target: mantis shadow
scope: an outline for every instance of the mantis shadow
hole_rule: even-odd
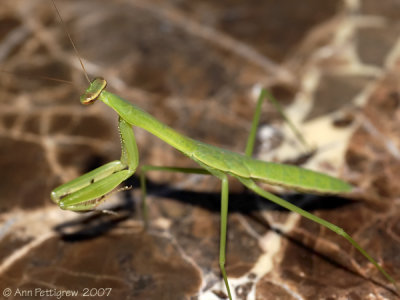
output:
[[[221,197],[219,192],[196,192],[174,188],[167,184],[161,184],[152,181],[146,178],[147,196],[166,197],[173,200],[195,206],[198,206],[213,212],[220,212],[220,199]],[[353,201],[337,196],[332,196],[298,193],[283,195],[279,195],[280,197],[305,210],[313,211],[314,210],[334,210],[353,203]],[[229,192],[229,212],[239,212],[243,214],[248,214],[259,211],[263,209],[281,211],[287,211],[286,209],[244,188],[243,192]],[[127,183],[134,188],[140,188],[139,179],[136,175],[127,180]],[[260,205],[260,201],[264,202],[261,209]]]
[[[80,215],[72,220],[60,224],[52,228],[57,232],[58,232],[62,240],[68,242],[74,242],[94,239],[105,234],[110,231],[121,223],[133,217],[136,211],[133,199],[127,191],[122,192],[124,200],[120,203],[109,207],[107,211],[100,211],[76,213]]]
[[[54,227],[54,230],[60,234],[63,240],[68,241],[77,241],[93,239],[108,232],[125,220],[136,217],[138,203],[130,191],[123,191],[123,202],[107,208],[112,214],[101,211],[91,212],[87,214],[83,213],[77,218],[73,220],[65,222]],[[218,214],[220,213],[220,193],[216,192],[195,192],[187,190],[176,189],[167,184],[160,184],[147,179],[146,184],[148,192],[148,196],[165,197],[169,198],[173,201],[184,203],[191,206],[196,206]],[[256,216],[256,213],[262,210],[287,211],[287,210],[245,189],[242,193],[229,193],[229,212],[237,212],[252,218],[262,225],[272,229],[264,219]],[[324,196],[309,194],[295,194],[279,196],[301,208],[309,211],[318,210],[334,210],[352,203],[350,200],[335,196]],[[132,176],[126,183],[134,188],[140,188],[138,176]]]
[[[73,220],[65,222],[54,227],[54,230],[59,233],[62,240],[66,242],[76,242],[94,239],[103,235],[110,231],[121,223],[127,220],[137,216],[137,202],[130,191],[121,192],[123,197],[123,202],[109,208],[112,214],[99,211],[88,214],[84,214]],[[287,210],[255,194],[248,190],[244,189],[242,193],[229,193],[229,212],[237,212],[248,217],[263,226],[268,230],[272,230],[286,239],[298,247],[316,256],[334,266],[342,269],[356,276],[363,277],[359,273],[344,265],[328,255],[317,251],[312,247],[305,244],[300,237],[293,236],[278,229],[270,225],[260,212],[264,210],[273,211],[287,211]],[[216,214],[220,214],[220,193],[216,192],[196,192],[174,188],[167,184],[160,184],[147,179],[147,184],[148,196],[166,197],[174,201],[180,202],[190,206],[195,206],[203,208]],[[288,195],[279,195],[284,199],[307,211],[322,210],[335,210],[355,202],[350,200],[335,196],[323,196],[311,194],[296,193]],[[139,183],[139,178],[135,176],[126,182],[134,188],[140,188]],[[387,288],[382,284],[370,278],[367,279],[382,287]]]

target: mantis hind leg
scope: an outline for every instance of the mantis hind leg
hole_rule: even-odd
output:
[[[245,150],[245,155],[250,157],[253,155],[254,145],[255,143],[257,130],[259,123],[261,112],[261,107],[266,95],[266,90],[262,89],[258,98],[255,111],[252,122],[251,130],[250,131]]]
[[[252,179],[239,177],[234,176],[248,188],[257,194],[273,202],[278,205],[283,207],[293,212],[295,212],[308,219],[321,225],[330,230],[343,237],[351,244],[369,261],[378,269],[383,276],[393,284],[398,293],[400,290],[394,279],[379,265],[377,261],[368,254],[352,237],[341,228],[302,209],[283,199],[260,188]]]
[[[272,104],[281,116],[289,126],[295,135],[307,150],[310,148],[306,141],[304,137],[301,133],[291,121],[287,116],[281,107],[279,103],[273,96],[271,93],[264,89],[261,89],[261,91],[257,101],[255,112],[253,117],[252,124],[245,150],[245,155],[251,157],[253,154],[256,137],[257,130],[259,123],[261,112],[261,108],[264,101],[266,99]]]

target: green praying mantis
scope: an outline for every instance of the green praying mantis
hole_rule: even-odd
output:
[[[156,167],[148,166],[142,170],[141,179],[143,195],[145,201],[145,171],[156,170],[213,175],[221,180],[221,219],[219,264],[229,298],[232,299],[225,267],[226,240],[228,207],[228,175],[236,178],[245,186],[257,194],[289,210],[297,213],[327,228],[344,237],[361,253],[391,282],[396,285],[394,279],[350,236],[339,227],[304,210],[262,189],[255,182],[260,181],[296,190],[314,193],[332,194],[345,193],[352,191],[351,185],[339,179],[320,173],[290,165],[271,163],[251,158],[261,104],[267,92],[263,89],[259,98],[251,132],[246,148],[246,154],[243,155],[209,145],[184,136],[159,121],[138,107],[111,93],[106,90],[106,80],[97,77],[81,97],[81,104],[88,105],[100,100],[113,109],[119,116],[119,127],[122,149],[121,159],[106,164],[54,189],[51,194],[51,199],[63,209],[74,211],[89,211],[94,209],[104,200],[104,196],[111,192],[121,183],[135,173],[139,162],[138,151],[132,126],[138,126],[158,137],[199,164],[201,168]]]
[[[61,209],[79,212],[84,212],[94,210],[105,200],[105,196],[113,191],[123,182],[134,174],[139,164],[138,150],[132,126],[140,127],[159,138],[196,162],[201,168],[185,168],[153,166],[144,166],[140,175],[143,201],[143,207],[146,208],[145,201],[146,196],[145,181],[145,172],[153,170],[211,175],[221,180],[221,205],[219,265],[229,299],[233,300],[225,267],[228,203],[229,194],[228,177],[234,177],[250,190],[259,195],[283,207],[323,226],[343,237],[349,242],[379,270],[383,276],[393,284],[398,292],[399,288],[394,279],[349,235],[341,228],[300,208],[281,198],[260,188],[257,182],[263,182],[295,190],[313,193],[330,194],[343,194],[352,191],[353,187],[349,184],[339,179],[320,173],[294,166],[267,162],[252,158],[257,127],[261,110],[261,105],[266,97],[272,97],[263,89],[259,97],[245,152],[243,155],[219,148],[184,136],[156,119],[135,105],[106,90],[106,81],[101,78],[96,78],[90,83],[89,87],[80,99],[82,104],[89,105],[99,100],[114,110],[119,116],[118,122],[122,151],[121,158],[106,164],[54,189],[51,193],[51,198]]]

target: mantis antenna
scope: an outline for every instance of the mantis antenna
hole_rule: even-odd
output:
[[[83,70],[85,76],[89,84],[91,83],[91,79],[90,81],[88,74],[84,65],[82,59],[72,38],[60,13],[55,3],[55,0],[51,0],[51,1],[56,12],[59,18],[63,28],[65,32],[68,37],[69,41],[70,41],[76,55],[79,60],[81,66]]]

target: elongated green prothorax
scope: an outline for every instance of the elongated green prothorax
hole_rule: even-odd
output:
[[[97,99],[102,91],[106,88],[107,83],[105,79],[98,77],[93,80],[84,94],[81,95],[80,100],[82,104],[87,105],[94,103]]]

